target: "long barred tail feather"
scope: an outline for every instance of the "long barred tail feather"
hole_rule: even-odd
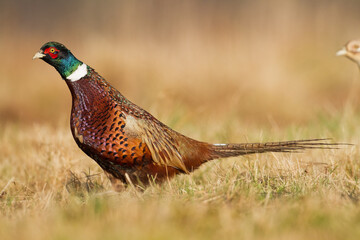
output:
[[[307,149],[337,149],[342,146],[353,145],[345,143],[329,143],[330,138],[323,138],[319,139],[312,139],[298,140],[277,142],[255,143],[224,144],[215,144],[211,145],[211,150],[213,159],[218,158],[223,158],[249,154],[269,152],[300,152]]]

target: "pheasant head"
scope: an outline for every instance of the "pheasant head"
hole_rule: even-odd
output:
[[[351,40],[341,49],[336,53],[336,56],[345,56],[351,60],[358,64],[359,68],[360,66],[360,40]]]
[[[54,67],[60,74],[62,78],[72,81],[76,81],[83,77],[87,74],[87,66],[77,59],[63,44],[55,42],[48,42],[43,45],[38,52],[34,55],[33,59],[41,59]]]

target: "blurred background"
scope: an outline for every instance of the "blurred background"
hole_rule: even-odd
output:
[[[359,71],[355,65],[344,58],[335,57],[335,53],[350,39],[360,38],[360,1],[354,0],[293,0],[285,1],[279,0],[267,1],[253,0],[231,1],[200,0],[168,1],[121,1],[117,0],[101,1],[90,0],[72,1],[50,1],[0,0],[0,126],[8,123],[25,124],[44,123],[68,126],[71,106],[71,97],[66,85],[54,69],[42,61],[32,61],[32,57],[46,41],[57,41],[63,43],[81,60],[94,68],[128,98],[171,126],[181,126],[181,122],[191,122],[195,127],[205,123],[215,127],[218,122],[235,121],[244,126],[287,126],[291,124],[302,124],[313,120],[323,114],[340,114],[347,105],[360,106],[357,96],[358,91]]]

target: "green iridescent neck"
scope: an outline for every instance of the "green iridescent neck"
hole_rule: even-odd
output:
[[[83,63],[77,59],[70,53],[67,57],[60,60],[59,64],[56,64],[55,69],[59,72],[63,79],[65,79],[78,69],[79,65],[80,65]]]

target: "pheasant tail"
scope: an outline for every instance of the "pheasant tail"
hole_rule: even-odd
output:
[[[338,145],[342,145],[337,143],[330,143],[324,142],[330,139],[308,139],[306,140],[301,140],[287,141],[277,142],[255,143],[250,143],[228,144],[215,144],[211,145],[211,150],[213,159],[218,158],[223,158],[249,154],[269,152],[298,152],[302,150],[309,149],[336,149]]]

